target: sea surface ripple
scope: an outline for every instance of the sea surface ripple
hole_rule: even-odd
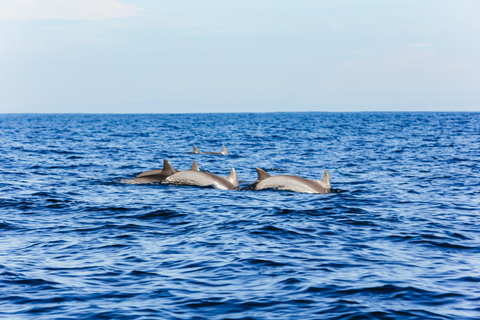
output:
[[[480,319],[480,113],[271,113],[259,114],[0,114],[0,319]],[[257,180],[256,167],[266,169],[271,175],[290,174],[316,180],[321,179],[326,168],[331,174],[333,194],[306,194],[275,190],[255,191],[224,191],[216,189],[158,184],[138,185],[123,183],[144,171],[161,168],[165,158],[178,170],[189,170],[194,159],[202,169],[225,177],[234,166],[243,188]],[[220,152],[222,143],[229,149],[229,155],[191,154],[194,144],[202,151]]]

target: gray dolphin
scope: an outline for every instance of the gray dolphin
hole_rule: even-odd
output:
[[[133,179],[128,180],[125,182],[132,184],[144,184],[164,181],[167,177],[172,175],[180,171],[175,170],[171,164],[166,160],[164,160],[164,164],[163,169],[159,169],[147,171],[139,174]]]
[[[316,181],[296,176],[288,175],[284,175],[272,176],[263,170],[258,168],[256,168],[258,175],[257,182],[246,188],[255,190],[270,189],[276,189],[285,190],[303,193],[321,193],[323,194],[332,192],[331,191],[330,175],[326,169],[322,180],[318,180]]]
[[[238,178],[234,168],[231,168],[230,175],[224,178],[214,174],[204,171],[200,171],[197,163],[194,160],[191,170],[178,172],[170,176],[165,179],[164,183],[179,185],[202,186],[213,186],[218,189],[225,190],[235,190],[239,188]]]
[[[222,151],[221,153],[213,152],[200,152],[199,149],[195,146],[193,146],[194,150],[194,151],[190,153],[202,154],[206,154],[223,155],[228,155],[228,152],[226,147],[222,145]]]

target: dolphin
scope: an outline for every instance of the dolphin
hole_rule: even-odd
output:
[[[228,155],[228,152],[226,147],[222,145],[222,151],[221,153],[213,152],[200,152],[199,149],[195,146],[193,146],[194,150],[193,152],[189,152],[191,153],[202,154],[206,154],[223,155]]]
[[[171,164],[166,160],[164,161],[163,169],[159,169],[147,171],[139,174],[133,179],[128,180],[125,182],[132,184],[144,184],[164,181],[167,177],[181,171],[175,170]]]
[[[197,163],[194,160],[191,170],[178,172],[172,175],[167,177],[163,183],[179,185],[202,186],[213,186],[218,189],[225,190],[235,190],[239,188],[238,178],[235,170],[231,167],[230,175],[224,178],[208,172],[200,171]]]
[[[316,181],[296,176],[288,175],[284,175],[272,176],[260,168],[256,168],[258,175],[257,181],[245,189],[253,190],[274,189],[285,190],[303,193],[321,193],[323,194],[331,192],[331,186],[329,173],[326,169],[322,180],[318,180]]]

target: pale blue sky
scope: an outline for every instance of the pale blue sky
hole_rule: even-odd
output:
[[[480,111],[480,0],[364,0],[299,0],[295,1],[275,0],[170,0],[0,0],[0,112],[82,112],[119,113],[311,111]]]

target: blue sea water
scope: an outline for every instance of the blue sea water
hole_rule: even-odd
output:
[[[480,113],[269,113],[265,114],[137,114],[113,115],[89,114],[0,114],[0,319],[480,319]],[[210,188],[158,184],[138,185],[123,183],[144,171],[161,168],[165,158],[178,170],[189,170],[194,159],[202,169],[225,177],[234,166],[243,188],[257,180],[256,167],[266,169],[271,175],[290,174],[318,180],[328,168],[334,192],[329,194],[306,194],[275,190],[255,191],[226,191]],[[222,143],[229,149],[229,155],[191,154],[194,144],[202,151],[220,152]]]

